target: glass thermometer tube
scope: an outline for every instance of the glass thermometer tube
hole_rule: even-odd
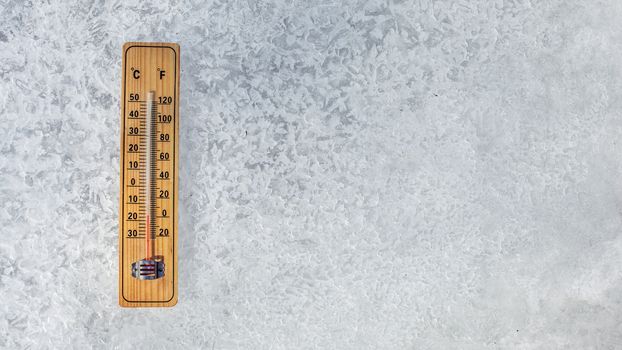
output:
[[[146,194],[145,202],[145,225],[146,229],[145,236],[145,259],[151,259],[155,254],[155,226],[156,213],[155,194],[156,188],[155,179],[156,165],[154,159],[156,156],[155,137],[156,133],[156,124],[153,120],[157,114],[157,105],[155,102],[155,91],[149,91],[146,101],[146,132],[143,138],[146,142],[145,176],[143,189]]]

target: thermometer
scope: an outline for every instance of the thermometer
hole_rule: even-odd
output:
[[[121,109],[120,230],[119,245],[119,304],[124,307],[140,307],[173,306],[177,301],[177,192],[177,162],[179,158],[178,141],[179,115],[179,45],[172,43],[151,43],[129,42],[123,46]]]

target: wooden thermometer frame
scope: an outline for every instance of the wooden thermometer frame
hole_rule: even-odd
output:
[[[123,46],[122,59],[121,127],[119,253],[119,304],[123,307],[164,307],[176,305],[178,298],[178,287],[177,250],[178,244],[177,217],[179,138],[180,47],[175,43],[156,43],[128,42]]]

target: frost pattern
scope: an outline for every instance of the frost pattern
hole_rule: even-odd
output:
[[[622,216],[621,68],[622,6],[616,0],[342,1],[315,0],[267,1],[42,1],[0,0],[0,228],[0,349],[135,349],[539,349],[614,348],[622,345]],[[180,42],[182,53],[180,208],[180,302],[174,309],[127,310],[117,307],[117,267],[120,67],[122,43],[135,40]]]

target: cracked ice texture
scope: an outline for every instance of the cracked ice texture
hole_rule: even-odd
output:
[[[313,349],[612,349],[622,345],[622,141],[622,3],[616,0],[488,1],[37,1],[1,0],[0,5],[0,291],[0,348]],[[180,302],[175,308],[127,310],[117,306],[120,63],[122,43],[135,40],[180,42],[182,50],[179,262]]]

